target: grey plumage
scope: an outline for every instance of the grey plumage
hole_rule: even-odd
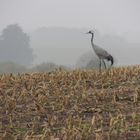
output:
[[[111,61],[111,67],[113,65],[114,61],[113,56],[110,54],[105,50],[98,46],[93,43],[94,33],[95,32],[91,30],[87,33],[92,35],[91,40],[91,44],[93,49],[100,60],[99,67],[101,70],[101,62],[102,60],[106,69],[106,65],[104,59],[109,60],[107,61]]]

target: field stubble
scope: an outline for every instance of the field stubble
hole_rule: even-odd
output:
[[[4,74],[0,76],[0,140],[12,140],[16,139],[18,140],[22,139],[27,140],[94,140],[136,140],[140,139],[140,66],[130,67],[114,68],[110,70],[99,72],[95,70],[85,70],[65,71],[57,70],[53,72],[45,73],[20,74],[16,75],[11,74],[7,75]]]

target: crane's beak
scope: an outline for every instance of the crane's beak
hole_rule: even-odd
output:
[[[89,32],[86,32],[86,34],[89,34]]]

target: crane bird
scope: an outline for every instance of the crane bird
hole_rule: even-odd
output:
[[[99,70],[101,70],[101,63],[103,62],[105,68],[106,70],[106,64],[104,60],[112,61],[111,62],[111,67],[113,65],[114,61],[114,60],[111,54],[110,54],[105,50],[98,46],[93,43],[94,33],[93,29],[92,31],[91,29],[88,33],[87,31],[87,34],[91,34],[92,35],[91,40],[91,44],[93,49],[98,57],[100,61],[99,62]]]

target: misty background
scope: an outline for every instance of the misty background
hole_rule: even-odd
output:
[[[73,68],[84,67],[98,67],[98,59],[91,47],[90,40],[91,36],[86,34],[87,31],[92,29],[95,30],[95,35],[94,42],[98,45],[105,49],[115,57],[115,66],[130,65],[135,65],[140,63],[140,59],[139,55],[140,49],[140,15],[139,17],[140,9],[140,0],[85,0],[70,0],[72,1],[64,0],[41,0],[37,1],[33,0],[0,0],[0,20],[1,18],[0,27],[0,67],[1,67],[0,71],[4,72],[8,69],[12,69],[13,72],[15,68],[19,71],[22,69],[33,68],[34,70],[46,68],[49,64],[49,68],[56,67],[60,66]],[[19,36],[21,37],[19,40]]]

